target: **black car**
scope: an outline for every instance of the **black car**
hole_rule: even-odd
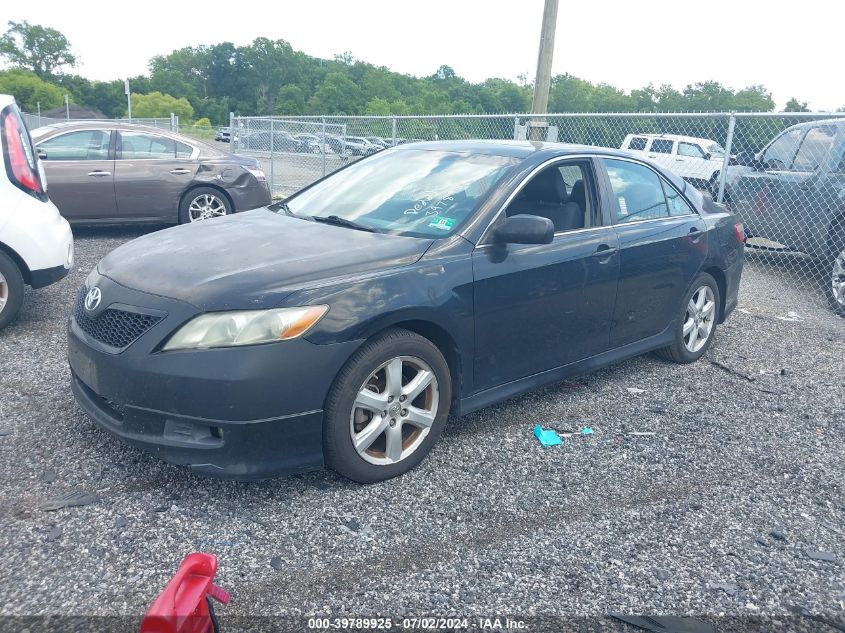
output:
[[[461,415],[568,376],[653,350],[681,364],[698,360],[713,342],[715,328],[735,309],[743,261],[743,228],[730,213],[656,165],[610,149],[521,142],[428,142],[386,150],[346,166],[276,205],[212,222],[168,229],[131,241],[107,255],[87,277],[69,322],[69,356],[74,394],[84,410],[106,430],[164,459],[208,475],[255,478],[328,466],[359,482],[373,482],[402,474],[421,461],[440,435],[449,414]]]

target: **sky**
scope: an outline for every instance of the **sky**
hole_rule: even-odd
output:
[[[431,75],[442,64],[449,64],[459,75],[475,83],[494,76],[515,80],[523,73],[532,81],[535,73],[543,0],[426,0],[422,2],[375,0],[322,0],[237,3],[210,1],[204,3],[149,0],[124,12],[117,3],[97,4],[94,13],[66,0],[41,0],[32,3],[3,2],[0,22],[26,20],[63,31],[82,63],[75,71],[91,79],[108,80],[146,73],[150,57],[184,47],[228,41],[244,46],[259,36],[289,41],[294,48],[323,59],[348,51],[357,59],[416,76]],[[802,0],[799,4],[752,0],[652,0],[646,3],[621,0],[562,1],[559,7],[552,74],[568,73],[595,83],[604,82],[628,91],[652,84],[670,84],[679,89],[691,83],[713,79],[735,90],[753,84],[765,84],[780,110],[792,96],[809,103],[812,110],[833,110],[845,106],[845,82],[841,82],[841,38],[845,4],[840,0]]]

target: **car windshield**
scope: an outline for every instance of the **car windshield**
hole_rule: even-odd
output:
[[[353,164],[289,199],[283,204],[272,205],[271,209],[282,209],[297,216],[322,217],[336,216],[375,231],[407,236],[431,238],[448,236],[456,231],[476,210],[484,197],[511,167],[520,161],[514,158],[482,154],[476,155],[442,151],[403,150],[378,153],[369,158]]]

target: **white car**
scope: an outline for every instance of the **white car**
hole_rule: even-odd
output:
[[[708,192],[715,198],[718,191],[720,174],[724,163],[725,151],[721,145],[711,139],[671,134],[628,134],[620,148],[649,158],[654,162],[683,178],[699,189]],[[728,167],[726,181],[726,190],[732,185],[741,174],[751,170],[751,168],[733,164]]]
[[[28,131],[12,96],[0,94],[0,144],[5,168],[0,176],[0,330],[14,319],[22,305],[25,285],[41,288],[61,279],[67,275],[73,264],[73,237],[68,223],[48,197],[46,180],[43,169],[37,157]]]

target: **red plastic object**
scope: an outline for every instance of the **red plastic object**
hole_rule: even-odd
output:
[[[166,587],[149,608],[141,623],[140,633],[214,633],[216,624],[211,611],[208,596],[224,604],[229,604],[230,594],[212,582],[217,570],[218,562],[214,555],[205,553],[192,553],[185,557],[178,570]]]

